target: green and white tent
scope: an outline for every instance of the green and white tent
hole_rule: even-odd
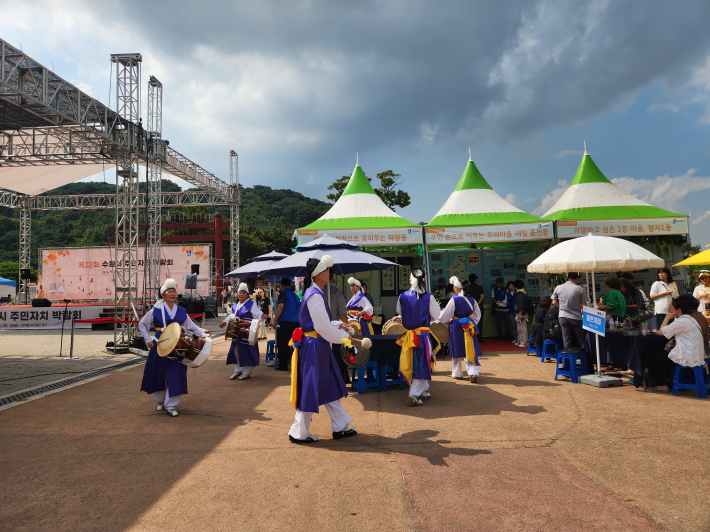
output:
[[[491,242],[504,242],[549,239],[553,237],[552,224],[517,208],[496,193],[480,172],[470,157],[467,165],[454,191],[443,206],[426,227],[427,242],[433,244]]]
[[[567,238],[581,236],[591,232],[601,234],[624,236],[649,236],[665,234],[688,234],[688,224],[686,215],[671,212],[651,205],[625,192],[609,181],[599,169],[586,150],[569,187],[551,209],[543,215],[542,219],[556,222],[558,238]]]
[[[422,244],[422,229],[420,225],[411,222],[398,215],[387,206],[375,192],[366,177],[360,165],[356,164],[355,168],[345,189],[340,197],[330,210],[316,221],[298,230],[298,238],[299,244],[327,235],[363,246],[414,245]]]

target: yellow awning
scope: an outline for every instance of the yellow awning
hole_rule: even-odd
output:
[[[695,266],[710,265],[710,249],[709,249],[689,257],[678,263],[673,266]]]

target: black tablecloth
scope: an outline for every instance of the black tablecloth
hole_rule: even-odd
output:
[[[616,366],[625,366],[634,371],[634,383],[637,388],[642,385],[644,366],[642,357],[651,345],[665,345],[668,341],[663,335],[651,334],[644,336],[624,336],[623,333],[606,331],[606,336],[599,336],[599,344],[600,360],[602,364],[608,364]],[[587,331],[587,348],[596,357],[595,334]]]
[[[399,337],[399,335],[376,335],[371,337],[373,344],[371,349],[370,360],[372,361],[376,361],[381,365],[386,365],[399,366],[399,363],[401,350],[400,346],[396,344],[396,341]]]

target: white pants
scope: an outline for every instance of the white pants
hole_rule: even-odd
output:
[[[331,419],[332,432],[339,432],[347,429],[352,419],[344,410],[339,400],[323,405],[327,411]],[[289,435],[296,439],[303,440],[313,435],[309,431],[309,427],[311,422],[313,413],[296,410],[295,419],[294,423],[289,431]]]
[[[259,322],[258,336],[261,338],[266,336],[266,329],[265,320],[263,320]]]
[[[452,377],[459,378],[463,377],[462,365],[462,361],[466,361],[466,369],[469,376],[473,375],[480,376],[480,367],[473,364],[465,358],[452,358]]]
[[[235,374],[236,373],[242,370],[243,375],[249,375],[251,374],[253,370],[253,366],[248,366],[242,367],[241,368],[239,364],[233,364]]]
[[[429,389],[429,383],[427,380],[417,379],[413,379],[410,389],[409,395],[413,397],[418,397]]]
[[[181,402],[181,394],[174,397],[170,397],[166,378],[166,389],[162,391],[152,393],[153,398],[158,402],[164,403],[165,408],[169,409],[173,409],[177,407]]]

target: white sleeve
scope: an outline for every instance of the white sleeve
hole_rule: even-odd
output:
[[[363,297],[359,302],[362,306],[364,303],[364,307],[360,308],[367,314],[371,316],[375,313],[372,306],[369,301],[365,298]]]
[[[197,336],[201,336],[204,330],[196,325],[189,316],[188,316],[184,322],[183,322],[182,326],[193,334]]]
[[[325,307],[325,302],[323,297],[318,297],[318,294],[313,294],[308,298],[307,303],[308,308],[315,330],[326,340],[331,343],[341,344],[343,339],[348,338],[349,334],[333,325],[328,316]]]
[[[653,284],[650,291],[650,296],[653,296],[659,294],[661,290],[660,289],[660,282],[657,281],[653,283]]]
[[[258,320],[262,320],[263,314],[257,306],[256,304],[253,304],[251,310],[252,318]]]
[[[231,320],[235,320],[236,318],[235,314],[229,313],[221,323],[227,323]]]
[[[441,310],[435,298],[432,295],[429,299],[430,303],[429,313],[432,321],[438,320],[441,314]]]
[[[441,323],[446,323],[450,321],[454,317],[455,305],[455,298],[450,299],[445,308],[441,312],[438,321]]]
[[[399,296],[397,301],[396,308],[396,314],[400,316],[401,316],[402,310],[401,312],[401,307],[400,300],[401,296]]]
[[[146,343],[146,344],[154,340],[150,337],[150,328],[153,318],[153,309],[151,308],[141,319],[138,324],[138,328],[142,336]]]
[[[474,299],[473,304],[472,321],[476,324],[480,321],[481,317],[481,313],[480,308],[476,301]]]

